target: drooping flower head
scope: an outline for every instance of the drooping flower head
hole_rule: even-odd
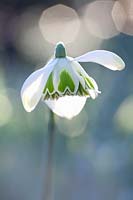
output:
[[[111,52],[103,50],[98,50],[90,52],[76,58],[72,58],[67,56],[64,44],[60,42],[56,46],[55,51],[54,58],[49,61],[44,67],[32,73],[25,81],[22,87],[21,92],[21,96],[24,108],[27,112],[31,112],[37,105],[41,98],[52,111],[61,117],[65,117],[70,119],[80,113],[84,106],[87,98],[89,97],[93,99],[97,97],[100,92],[97,85],[96,81],[88,75],[79,63],[80,62],[94,62],[104,66],[112,70],[120,70],[124,69],[125,65],[122,59],[117,55]]]

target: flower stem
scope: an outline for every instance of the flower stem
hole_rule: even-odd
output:
[[[48,144],[49,142],[48,147],[48,157],[46,169],[46,177],[45,181],[46,179],[45,192],[45,196],[44,200],[52,200],[52,185],[53,179],[52,181],[53,173],[53,152],[54,148],[55,134],[55,127],[54,114],[51,110],[50,113],[50,115],[48,127]]]

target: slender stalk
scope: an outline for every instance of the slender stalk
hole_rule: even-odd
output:
[[[46,177],[45,181],[46,179],[45,190],[45,196],[44,200],[52,200],[52,185],[53,179],[52,181],[53,173],[53,152],[54,148],[55,132],[55,126],[54,115],[52,111],[50,111],[50,115],[48,127],[48,157],[47,164],[46,173]]]

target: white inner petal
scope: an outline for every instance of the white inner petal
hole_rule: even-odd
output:
[[[86,97],[74,96],[63,96],[65,97],[61,97],[57,100],[46,100],[44,101],[51,110],[56,114],[61,117],[68,118],[66,119],[71,119],[75,116],[79,114],[83,108],[86,102]]]
[[[60,79],[60,73],[63,71],[67,71],[72,79],[74,83],[75,87],[73,94],[74,93],[77,91],[79,85],[79,81],[78,78],[71,65],[71,61],[68,57],[66,58],[62,58],[58,59],[58,63],[57,64],[54,68],[53,75],[53,81],[55,89],[60,93],[60,91],[58,91],[58,87]]]
[[[92,62],[97,63],[104,66],[105,67],[115,71],[116,70],[121,70],[125,68],[125,64],[123,60],[117,55],[116,54],[109,51],[103,50],[95,50],[97,51],[92,51],[80,56],[75,58],[74,60],[76,61],[83,62]]]
[[[72,62],[72,68],[73,66],[74,70],[80,74],[85,78],[86,78],[90,79],[93,84],[94,87],[97,93],[98,92],[99,93],[101,91],[98,91],[98,86],[96,82],[93,78],[89,76],[79,63],[75,61]],[[80,81],[82,84],[81,80]]]

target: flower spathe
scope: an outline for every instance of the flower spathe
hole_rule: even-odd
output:
[[[61,117],[64,117],[70,119],[80,113],[84,106],[87,98],[89,97],[93,99],[97,97],[100,92],[96,82],[93,78],[88,75],[79,63],[80,62],[92,62],[97,63],[103,66],[112,70],[120,70],[124,69],[125,65],[122,59],[117,55],[111,52],[103,50],[98,50],[89,52],[83,55],[76,58],[73,58],[66,56],[66,51],[63,43],[57,43],[55,51],[55,57],[48,62],[44,67],[32,73],[25,81],[23,85],[21,90],[21,94],[22,102],[24,107],[27,112],[31,112],[37,105],[41,98],[51,110],[55,113]]]

